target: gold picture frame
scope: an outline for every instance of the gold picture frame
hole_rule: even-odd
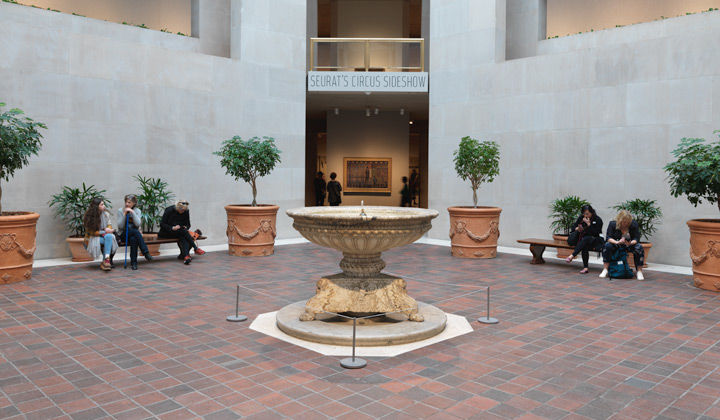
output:
[[[375,193],[390,194],[392,191],[392,158],[350,158],[346,157],[343,164],[344,186],[344,192],[351,193]]]

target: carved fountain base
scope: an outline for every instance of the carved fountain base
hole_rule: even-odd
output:
[[[406,283],[402,278],[379,273],[371,277],[358,278],[349,276],[343,273],[322,277],[317,283],[317,294],[306,302],[304,313],[300,317],[300,321],[310,321],[315,320],[317,315],[327,312],[338,313],[349,313],[361,316],[372,314],[393,312],[405,314],[410,321],[424,322],[423,316],[418,312],[418,303],[407,294]]]

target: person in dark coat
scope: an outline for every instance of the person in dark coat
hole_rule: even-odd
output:
[[[644,262],[644,250],[640,243],[640,235],[639,226],[630,213],[622,209],[613,221],[609,223],[606,235],[606,241],[602,252],[604,268],[599,277],[603,278],[607,277],[609,265],[613,255],[618,248],[625,247],[628,253],[632,253],[636,269],[636,276],[637,280],[644,280],[642,269]]]
[[[160,223],[160,230],[157,237],[178,239],[178,244],[181,253],[178,259],[182,259],[185,265],[189,265],[192,260],[189,254],[191,247],[195,250],[195,255],[203,255],[205,252],[197,246],[193,238],[188,232],[190,228],[189,205],[188,201],[179,201],[174,205],[166,208]]]
[[[583,268],[579,273],[586,274],[590,271],[588,265],[590,251],[601,251],[604,243],[601,233],[602,232],[603,222],[592,206],[588,204],[581,207],[581,214],[571,228],[571,233],[568,238],[568,244],[575,247],[571,255],[567,257],[566,262],[570,263],[579,253],[582,256]]]
[[[408,184],[408,178],[404,176],[403,175],[402,180],[402,181],[404,185],[401,191],[401,207],[410,207],[412,202],[411,193],[410,188]]]
[[[341,194],[342,188],[340,183],[336,179],[337,175],[334,171],[330,175],[330,182],[328,182],[327,187],[328,201],[330,206],[338,206],[341,202]]]
[[[324,175],[322,171],[317,171],[316,177],[314,181],[315,195],[316,198],[315,203],[316,206],[323,206],[324,204],[326,192],[326,183],[324,179]]]

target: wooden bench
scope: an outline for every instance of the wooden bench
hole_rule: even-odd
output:
[[[146,245],[155,245],[173,243],[177,243],[179,239],[175,238],[159,238],[152,240],[145,240]],[[122,247],[126,245],[123,238],[120,242],[119,240],[118,246]],[[195,240],[203,240],[208,238],[204,236],[200,236]]]
[[[569,249],[573,250],[575,246],[571,246],[565,241],[549,239],[528,238],[528,239],[517,240],[518,243],[529,244],[531,253],[532,253],[533,257],[531,264],[544,264],[545,260],[541,257],[546,247]]]

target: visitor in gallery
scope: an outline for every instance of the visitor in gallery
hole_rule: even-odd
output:
[[[326,182],[324,179],[324,173],[318,170],[316,177],[314,181],[315,195],[316,198],[315,203],[316,206],[323,206],[324,204],[326,192]]]
[[[328,201],[330,206],[339,206],[341,202],[341,194],[342,188],[340,183],[336,179],[337,175],[334,171],[330,175],[330,182],[327,183],[327,187]]]
[[[92,201],[83,218],[83,225],[85,229],[84,246],[93,259],[102,254],[103,258],[100,267],[103,271],[109,271],[114,267],[113,258],[118,247],[118,244],[114,234],[115,230],[112,225],[111,215],[106,208],[104,202],[101,198],[95,197]]]
[[[416,200],[418,191],[418,186],[419,176],[416,170],[414,169],[413,169],[410,176],[409,180],[410,192],[412,200],[411,199],[411,204],[413,205],[417,204]]]
[[[569,263],[579,254],[581,254],[583,265],[583,269],[579,272],[586,275],[589,271],[588,265],[589,259],[589,252],[594,251],[598,252],[602,251],[604,242],[601,235],[602,231],[603,222],[591,205],[587,204],[582,206],[580,215],[571,228],[571,232],[567,240],[568,244],[575,247],[571,255],[566,258],[566,262]]]
[[[404,185],[401,191],[401,207],[410,207],[412,199],[411,198],[410,188],[408,184],[408,179],[406,176],[402,176],[402,181]]]
[[[621,210],[617,215],[614,220],[609,223],[606,235],[606,242],[603,248],[602,253],[604,268],[599,277],[603,278],[607,277],[609,264],[615,251],[621,247],[625,247],[628,252],[633,254],[633,257],[636,268],[636,276],[637,280],[644,280],[642,269],[644,262],[644,251],[640,243],[640,236],[638,223],[633,218],[631,214],[625,210]]]
[[[126,246],[130,246],[130,264],[132,270],[137,270],[138,247],[148,262],[153,259],[140,231],[142,214],[140,209],[136,208],[137,204],[137,197],[133,194],[129,194],[124,197],[125,207],[117,210],[117,225],[120,232],[120,238],[127,238]],[[124,230],[127,226],[127,231]]]
[[[191,247],[195,250],[195,255],[203,255],[205,252],[197,246],[193,237],[189,231],[190,226],[189,205],[188,201],[178,201],[175,205],[167,207],[165,210],[160,223],[160,230],[157,237],[178,239],[178,245],[181,252],[177,259],[182,259],[185,265],[189,265],[192,260],[189,254]]]

